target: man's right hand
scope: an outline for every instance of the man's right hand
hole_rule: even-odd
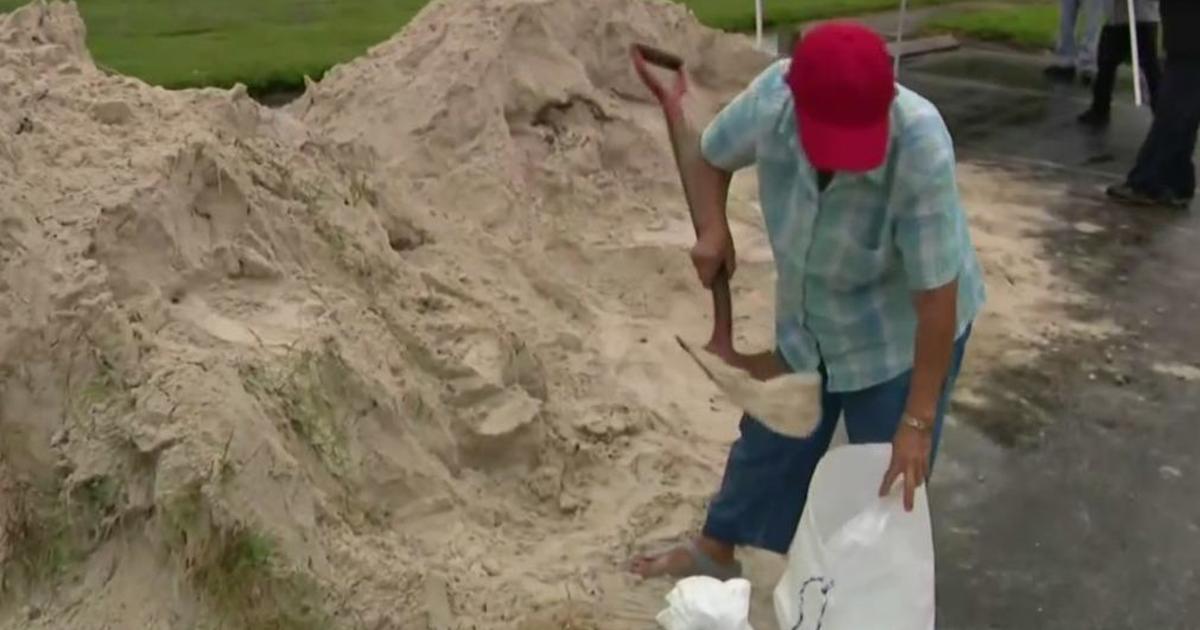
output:
[[[727,228],[719,227],[706,230],[701,233],[691,251],[691,258],[702,285],[710,289],[719,272],[724,268],[727,276],[731,278],[736,268],[736,254],[732,238]]]

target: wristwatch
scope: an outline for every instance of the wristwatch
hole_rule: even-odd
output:
[[[931,420],[923,420],[909,413],[905,412],[902,417],[902,423],[921,432],[928,432],[932,430],[934,422]]]

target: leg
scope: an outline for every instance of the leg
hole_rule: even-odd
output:
[[[908,397],[910,372],[885,383],[863,390],[846,394],[843,401],[847,432],[851,443],[891,443],[905,409]],[[971,330],[969,326],[955,343],[952,357],[939,402],[934,427],[930,467],[936,457],[945,414],[962,362]]]
[[[1138,155],[1136,163],[1128,178],[1126,191],[1114,191],[1114,196],[1127,200],[1148,204],[1168,202],[1174,199],[1185,199],[1194,195],[1195,179],[1193,158],[1197,135],[1197,127],[1200,123],[1200,63],[1168,59],[1158,99],[1157,109],[1151,129]],[[1133,193],[1139,199],[1130,199],[1121,192]]]
[[[1076,20],[1079,10],[1081,0],[1060,0],[1060,18],[1059,31],[1055,53],[1055,61],[1050,67],[1046,68],[1045,73],[1048,78],[1055,80],[1068,80],[1073,78],[1075,73],[1075,59],[1077,54],[1076,37]]]
[[[1200,127],[1200,59],[1170,61],[1173,78],[1177,86],[1173,93],[1179,99],[1174,108],[1179,120],[1176,134],[1177,145],[1170,158],[1167,184],[1172,200],[1184,206],[1194,198],[1196,189],[1196,176],[1194,159]]]
[[[1108,26],[1103,29],[1099,45],[1097,71],[1093,87],[1093,99],[1090,109],[1079,117],[1079,122],[1089,125],[1101,126],[1108,122],[1110,113],[1112,96],[1117,70],[1128,47],[1128,43],[1121,33],[1121,26]]]
[[[840,396],[826,392],[822,401],[822,418],[812,436],[802,439],[789,438],[773,432],[752,417],[744,416],[740,426],[741,435],[731,448],[720,489],[710,504],[702,535],[692,542],[695,551],[684,545],[660,554],[635,558],[631,569],[644,578],[665,575],[680,576],[694,574],[698,568],[693,554],[698,550],[719,567],[734,566],[735,546],[750,546],[785,554],[792,540],[806,499],[808,485],[817,463],[827,450],[841,412]]]
[[[1076,62],[1077,69],[1086,76],[1095,74],[1097,67],[1097,47],[1101,32],[1107,22],[1109,0],[1084,0],[1079,11],[1087,13],[1083,18],[1084,25],[1083,31],[1079,36],[1078,52]]]
[[[1055,52],[1056,58],[1056,66],[1074,67],[1077,49],[1076,44],[1076,20],[1080,6],[1080,0],[1060,0],[1060,18],[1058,39]]]

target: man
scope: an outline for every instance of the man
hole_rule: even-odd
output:
[[[1164,48],[1167,56],[1163,80],[1155,100],[1154,121],[1125,183],[1109,187],[1108,194],[1115,199],[1135,205],[1188,208],[1195,196],[1196,178],[1193,159],[1200,127],[1200,0],[1161,0],[1160,9]]]
[[[948,397],[962,358],[971,323],[985,298],[981,275],[957,192],[952,141],[936,108],[920,96],[895,84],[892,64],[883,39],[862,25],[842,22],[817,26],[797,43],[792,60],[777,61],[716,116],[702,135],[698,197],[701,229],[692,256],[701,280],[707,287],[722,267],[732,271],[734,250],[724,209],[732,172],[756,164],[762,205],[777,267],[776,351],[748,359],[741,366],[762,377],[790,370],[820,370],[823,377],[823,415],[813,435],[800,440],[776,434],[751,417],[741,419],[741,435],[731,448],[722,486],[712,502],[702,536],[663,553],[634,559],[632,570],[642,576],[706,574],[723,579],[740,574],[733,548],[742,544],[785,554],[795,532],[815,466],[827,449],[842,413],[851,442],[892,442],[891,468],[881,483],[881,495],[902,478],[905,504],[911,510],[915,489],[924,482],[933,459]]]
[[[1097,65],[1097,45],[1103,25],[1107,16],[1106,5],[1107,0],[1060,0],[1060,28],[1055,52],[1056,62],[1044,71],[1049,79],[1071,82],[1079,71],[1084,84],[1089,84],[1095,76]],[[1077,33],[1077,23],[1081,13],[1085,14],[1086,21],[1082,33]]]
[[[1091,106],[1076,119],[1082,124],[1091,127],[1104,127],[1109,123],[1112,99],[1118,67],[1125,62],[1133,63],[1129,23],[1130,17],[1128,0],[1110,0],[1108,22],[1102,31],[1099,45],[1097,74],[1093,86],[1093,98]],[[1147,87],[1147,99],[1153,109],[1160,82],[1161,68],[1158,57],[1158,31],[1159,13],[1158,0],[1134,0],[1133,5],[1137,44],[1138,62]]]

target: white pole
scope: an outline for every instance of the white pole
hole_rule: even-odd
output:
[[[898,18],[898,22],[894,46],[894,76],[898,81],[899,75],[901,52],[900,46],[903,40],[904,31],[906,19],[907,0],[901,0],[900,10]]]
[[[763,0],[755,0],[756,16],[756,48],[761,50],[763,46]]]
[[[1143,99],[1141,87],[1140,68],[1136,14],[1134,4],[1134,0],[1127,0],[1127,6],[1129,17],[1129,25],[1132,69],[1135,99],[1135,105],[1141,107],[1143,103]]]

